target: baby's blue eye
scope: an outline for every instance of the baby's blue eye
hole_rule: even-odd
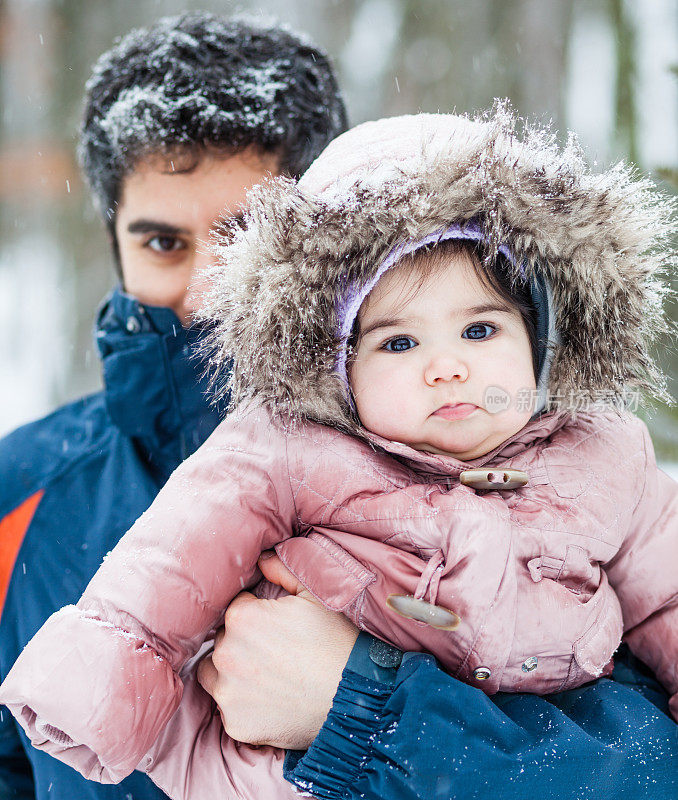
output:
[[[383,349],[389,352],[403,352],[417,346],[417,342],[408,336],[397,336],[385,342],[382,346]]]
[[[496,332],[496,328],[490,324],[482,323],[474,323],[466,328],[462,333],[462,337],[471,340],[482,340],[490,337]]]

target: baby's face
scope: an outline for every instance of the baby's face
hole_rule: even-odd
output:
[[[464,462],[486,454],[517,432],[529,421],[532,411],[529,400],[536,386],[529,340],[521,314],[482,285],[466,253],[449,257],[449,263],[426,278],[419,289],[417,270],[396,267],[384,275],[361,308],[359,319],[361,331],[349,377],[358,415],[364,427],[381,436],[427,452],[450,455]]]

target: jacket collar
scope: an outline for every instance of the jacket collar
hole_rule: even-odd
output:
[[[143,304],[117,287],[103,303],[98,313],[96,336],[103,367],[104,391],[107,408],[113,422],[123,433],[132,438],[153,467],[165,477],[201,445],[219,423],[219,411],[210,405],[203,362],[196,355],[196,350],[205,333],[200,328],[184,329],[171,309]]]
[[[420,474],[439,476],[445,478],[452,476],[457,477],[463,470],[497,465],[522,453],[529,448],[540,442],[545,440],[564,426],[571,417],[565,412],[551,412],[543,414],[530,422],[514,435],[490,452],[472,461],[464,462],[452,457],[418,451],[404,444],[388,440],[364,430],[360,431],[367,440],[377,447],[395,456]]]

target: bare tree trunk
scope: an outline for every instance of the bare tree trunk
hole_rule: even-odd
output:
[[[501,0],[493,0],[491,34],[497,43],[501,59],[505,60],[507,72],[507,93],[523,115],[552,120],[557,129],[563,133],[565,125],[565,102],[567,53],[572,20],[572,2],[568,0],[514,0],[508,3]]]
[[[614,95],[615,99],[615,137],[619,148],[624,155],[634,163],[638,163],[637,121],[635,95],[636,68],[635,63],[635,37],[623,0],[609,0],[610,14],[615,35],[616,55],[616,69]]]

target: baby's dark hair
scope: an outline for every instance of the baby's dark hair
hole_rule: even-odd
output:
[[[78,151],[80,162],[96,202],[113,235],[116,210],[124,177],[147,155],[184,153],[199,159],[201,151],[210,149],[232,154],[253,146],[278,156],[281,172],[298,178],[332,139],[347,128],[346,110],[328,56],[310,42],[284,28],[258,24],[243,18],[222,18],[206,12],[191,12],[161,19],[151,27],[131,31],[98,59],[87,85]]]
[[[395,265],[395,269],[408,264],[417,271],[418,279],[409,295],[402,298],[406,303],[419,289],[427,278],[448,265],[451,258],[466,254],[480,282],[500,299],[518,311],[525,325],[531,350],[534,374],[537,376],[539,357],[537,333],[537,312],[532,301],[529,285],[525,282],[515,278],[515,273],[507,258],[501,252],[493,259],[488,258],[485,248],[479,243],[472,240],[450,239],[438,243],[425,246],[405,256]],[[360,334],[360,312],[356,318],[349,342],[349,350],[355,350]]]

